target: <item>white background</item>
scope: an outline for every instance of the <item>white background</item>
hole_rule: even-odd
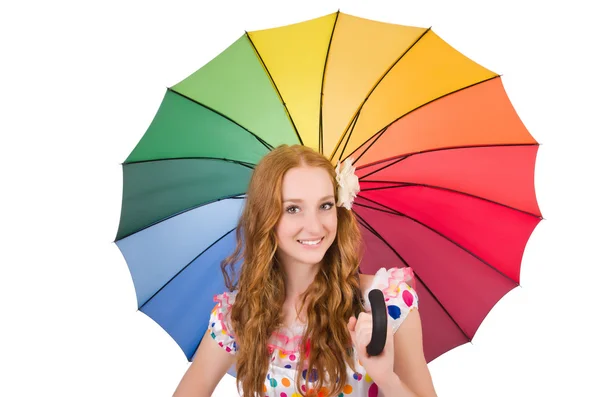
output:
[[[596,155],[598,139],[598,19],[584,1],[374,1],[368,6],[366,1],[211,1],[103,1],[5,2],[0,9],[1,70],[0,75],[2,242],[0,284],[0,363],[0,396],[169,396],[188,366],[185,356],[164,331],[136,309],[134,289],[124,260],[113,242],[120,214],[122,173],[120,165],[144,133],[159,106],[166,88],[186,77],[248,31],[298,22],[338,11],[382,21],[429,27],[469,58],[502,75],[510,99],[533,136],[542,143],[536,170],[536,185],[544,220],[535,230],[524,254],[521,286],[504,297],[485,320],[473,342],[450,351],[429,365],[439,396],[598,396],[599,367],[598,292],[598,170]],[[234,379],[227,375],[214,395],[235,396]]]

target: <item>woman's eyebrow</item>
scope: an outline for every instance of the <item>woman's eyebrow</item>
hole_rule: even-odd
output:
[[[284,199],[283,202],[295,202],[300,203],[305,201],[301,199],[291,198],[289,199]],[[333,195],[329,195],[320,199],[319,201],[322,201],[328,199],[334,199],[334,197]]]

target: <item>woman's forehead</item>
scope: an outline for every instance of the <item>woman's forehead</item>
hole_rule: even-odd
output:
[[[313,198],[320,199],[328,195],[333,195],[334,190],[331,178],[325,169],[318,167],[297,167],[289,170],[284,176],[282,186],[282,194],[284,200],[300,199],[304,200]]]

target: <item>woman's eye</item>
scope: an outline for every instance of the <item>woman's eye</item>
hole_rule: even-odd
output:
[[[332,208],[334,205],[333,203],[329,202],[324,204],[323,203],[323,208],[324,206],[326,210],[327,208],[327,210]]]
[[[286,212],[291,214],[298,213],[300,210],[299,206],[293,205],[288,207],[285,210]],[[334,203],[330,202],[329,202],[322,204],[321,208],[325,210],[329,210],[334,207]]]
[[[292,214],[298,212],[295,210],[299,210],[300,209],[296,206],[290,206],[286,208],[286,212],[290,213]]]

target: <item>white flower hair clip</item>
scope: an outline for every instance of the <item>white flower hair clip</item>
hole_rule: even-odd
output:
[[[336,180],[339,187],[337,201],[337,206],[343,206],[350,211],[354,200],[360,190],[359,183],[359,179],[355,174],[355,167],[352,165],[353,159],[348,157],[341,166],[339,160],[335,170],[336,174]]]

